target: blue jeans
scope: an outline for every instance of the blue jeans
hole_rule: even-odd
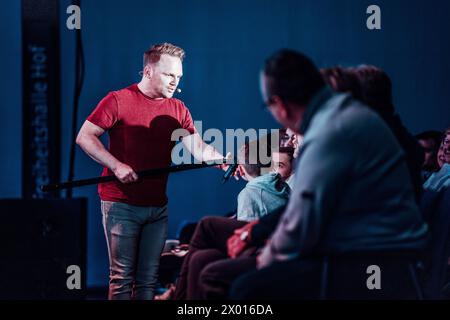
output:
[[[149,300],[153,299],[157,279],[160,256],[167,236],[168,222],[168,214],[167,205],[163,207],[147,207],[135,206],[119,202],[101,201],[102,218],[108,249],[110,268],[109,291],[108,298],[112,300],[126,300],[130,299]]]

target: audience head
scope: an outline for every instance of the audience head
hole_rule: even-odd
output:
[[[448,128],[445,132],[442,139],[438,152],[437,157],[437,161],[440,168],[445,164],[445,163],[450,164],[450,128]]]
[[[263,166],[259,158],[258,151],[258,140],[254,140],[256,141],[252,141],[244,143],[239,150],[237,156],[237,160],[241,174],[241,176],[243,179],[248,181],[252,179],[261,175],[261,170]]]
[[[290,137],[287,133],[287,129],[283,128],[281,128],[280,130],[279,128],[279,133],[280,147],[283,146],[284,146],[289,142],[290,138]]]
[[[430,130],[421,133],[415,136],[415,137],[422,148],[423,148],[425,157],[424,162],[422,168],[428,171],[435,171],[439,170],[439,166],[437,160],[437,154],[441,143],[442,137],[442,133],[438,131]]]
[[[300,150],[301,145],[303,141],[303,135],[300,134],[295,132],[290,129],[288,129],[287,128],[286,133],[289,137],[289,139],[286,144],[285,146],[287,147],[291,147],[294,149],[293,156],[294,159],[297,158],[298,154]]]
[[[334,91],[339,92],[347,92],[351,94],[354,98],[360,99],[361,94],[358,80],[355,73],[347,69],[337,66],[338,67],[324,68],[320,70],[320,71],[324,80]]]
[[[266,60],[264,68],[261,73],[260,83],[263,98],[270,111],[276,120],[285,127],[297,132],[305,109],[311,99],[325,84],[318,70],[310,59],[301,53],[291,50],[284,49],[277,52]]]
[[[283,181],[285,181],[292,175],[293,171],[293,162],[294,148],[290,147],[281,147],[276,151],[272,151],[273,170],[280,175]]]
[[[290,129],[284,129],[285,134],[285,138],[281,141],[280,142],[280,147],[290,147],[295,148],[297,144],[297,134],[293,131]]]
[[[392,100],[392,84],[388,75],[382,70],[374,66],[368,65],[363,65],[347,70],[353,74],[358,82],[359,92],[355,97],[363,102],[374,110],[384,118],[388,118],[394,115],[395,111]]]
[[[387,74],[382,70],[374,66],[366,65],[362,65],[355,68],[350,68],[334,67],[321,69],[321,73],[326,83],[336,92],[348,92],[355,98],[361,101],[379,114],[384,118],[388,118],[394,115],[395,111],[392,100],[392,86],[391,81]]]

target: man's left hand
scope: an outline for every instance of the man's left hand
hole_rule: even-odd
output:
[[[243,251],[249,247],[250,232],[255,224],[258,223],[258,219],[254,221],[250,222],[245,225],[241,228],[235,230],[233,235],[228,238],[227,243],[227,252],[229,256],[233,259],[240,255]]]

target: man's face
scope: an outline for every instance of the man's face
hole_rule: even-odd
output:
[[[439,150],[438,149],[437,159],[439,166],[440,167],[441,167],[446,163],[450,164],[450,130],[447,130],[445,135],[441,143]]]
[[[178,57],[174,57],[166,54],[162,54],[158,62],[154,65],[149,67],[153,70],[152,71],[150,79],[150,83],[155,92],[162,98],[171,98],[175,91],[183,74],[182,66],[182,62]]]
[[[274,166],[274,171],[278,173],[281,177],[284,182],[286,180],[291,176],[292,172],[292,160],[290,156],[286,153],[274,152],[272,154],[272,158]]]
[[[436,150],[435,141],[432,139],[419,139],[418,142],[421,146],[423,148],[425,157],[424,159],[423,168],[426,170],[430,170],[434,171],[438,166],[437,159],[437,155],[435,151]]]
[[[267,106],[272,115],[278,123],[280,123],[283,127],[287,128],[291,128],[290,122],[288,120],[288,114],[285,105],[279,101],[273,101],[273,97],[269,96],[267,88],[267,79],[263,71],[260,74],[260,88],[262,96],[264,102]]]

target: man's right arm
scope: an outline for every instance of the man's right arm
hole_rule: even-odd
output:
[[[121,162],[112,155],[103,145],[99,138],[105,131],[105,130],[89,121],[85,121],[78,134],[76,142],[92,159],[111,170],[122,183],[127,183],[136,181],[139,178],[131,167]]]

